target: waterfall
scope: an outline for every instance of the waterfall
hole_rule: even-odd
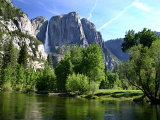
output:
[[[46,33],[45,42],[45,46],[44,44],[46,54],[49,54],[50,52],[49,42],[48,37],[48,33],[49,21],[48,21]]]

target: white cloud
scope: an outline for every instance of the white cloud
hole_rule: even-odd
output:
[[[143,4],[139,2],[133,2],[133,4],[131,5],[135,6],[135,7],[147,12],[151,11],[149,10],[151,9],[147,6],[146,6]]]
[[[26,1],[22,0],[16,0],[22,3],[26,3]]]
[[[110,20],[108,21],[99,28],[98,29],[99,32],[101,30],[110,24],[115,21],[125,13],[128,9],[132,7],[132,5],[128,5],[130,6],[125,7],[119,14]]]
[[[92,18],[92,14],[96,7],[98,2],[98,0],[96,0],[94,5],[91,10],[87,19],[90,20]]]
[[[57,11],[48,9],[47,11],[55,15],[59,15],[61,14]]]

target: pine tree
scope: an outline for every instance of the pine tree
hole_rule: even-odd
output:
[[[18,62],[21,66],[22,64],[25,69],[27,66],[28,53],[27,52],[27,47],[26,43],[23,43],[22,47],[21,45],[21,49],[19,55]]]
[[[22,90],[22,89],[25,85],[26,84],[25,81],[25,74],[23,66],[19,65],[18,64],[17,69],[16,74],[17,72],[16,77],[16,81],[15,88],[18,90]]]
[[[53,63],[51,54],[48,54],[47,58],[48,64],[50,67],[51,68],[53,68]]]
[[[59,62],[58,62],[57,66],[56,64],[55,72],[57,79],[56,78],[57,81],[56,82],[58,91],[62,92],[66,91],[66,90],[65,86],[68,75],[73,73],[73,64],[71,62],[70,58],[70,54],[66,54],[65,58]]]
[[[3,69],[7,67],[9,64],[13,67],[15,68],[16,64],[15,63],[17,62],[16,57],[15,49],[12,41],[10,39],[9,43],[6,43],[4,47],[4,51],[3,64]]]
[[[4,56],[2,62],[1,77],[1,79],[2,89],[6,90],[4,89],[10,90],[12,86],[16,79],[15,74],[16,65],[17,61],[16,58],[16,54],[15,49],[11,40],[10,39],[9,44],[7,41],[4,47]]]

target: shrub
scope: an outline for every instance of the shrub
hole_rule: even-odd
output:
[[[89,90],[88,77],[82,74],[77,74],[77,75],[73,73],[73,74],[68,76],[66,83],[66,90],[68,91],[72,91],[73,92],[78,91],[78,93],[83,93]]]

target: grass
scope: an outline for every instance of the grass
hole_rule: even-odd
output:
[[[137,98],[139,98],[143,96],[143,92],[139,90],[124,90],[108,89],[100,89],[102,90],[97,90],[94,94],[94,95],[89,94],[87,95],[83,95],[80,97],[89,98],[94,98],[92,99],[97,98],[111,100],[133,100]]]

